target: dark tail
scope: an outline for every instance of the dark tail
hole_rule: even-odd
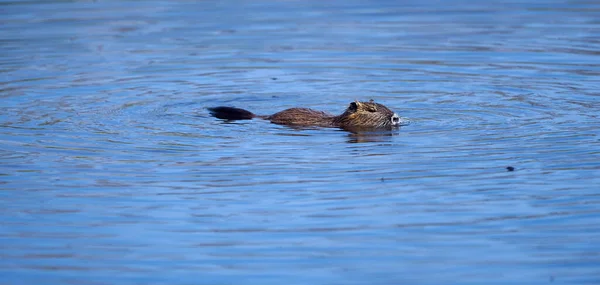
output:
[[[208,108],[212,116],[220,119],[231,120],[248,120],[256,117],[256,115],[246,110],[238,108],[229,107],[225,107],[219,106],[221,107]]]

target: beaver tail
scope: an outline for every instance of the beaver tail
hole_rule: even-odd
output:
[[[246,110],[238,108],[230,107],[225,107],[221,106],[219,107],[208,108],[208,109],[212,116],[220,119],[231,120],[248,120],[257,117],[255,114]]]

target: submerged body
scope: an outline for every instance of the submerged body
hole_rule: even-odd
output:
[[[337,127],[345,129],[360,128],[372,128],[376,129],[383,128],[390,128],[399,126],[401,122],[400,117],[395,113],[383,105],[372,101],[368,102],[362,102],[356,101],[349,104],[348,108],[341,115],[335,116],[327,113],[306,108],[293,108],[287,109],[269,116],[260,116],[243,109],[228,107],[222,107],[208,108],[212,115],[220,119],[233,120],[238,120],[258,118],[266,119],[273,123],[277,124],[293,126],[308,126],[331,127]]]

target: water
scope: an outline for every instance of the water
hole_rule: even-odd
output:
[[[600,5],[592,1],[454,1],[450,4],[440,1],[224,1],[5,1],[0,1],[0,218],[0,283],[5,284],[557,284],[600,284],[600,139],[598,133],[600,126]],[[353,100],[375,99],[413,122],[394,132],[353,133],[335,129],[294,129],[258,120],[229,123],[210,117],[206,108],[228,104],[265,115],[298,105],[339,114]]]

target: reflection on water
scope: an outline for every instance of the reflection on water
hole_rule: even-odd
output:
[[[449,283],[598,284],[599,240],[600,126],[598,46],[600,5],[589,1],[486,1],[454,1],[452,6],[432,1],[339,1],[244,1],[222,2],[165,1],[0,1],[0,218],[0,276],[5,284],[428,284]],[[333,128],[290,128],[259,120],[226,122],[210,117],[206,108],[221,105],[241,107],[263,115],[293,107],[305,107],[337,114],[351,101],[375,99],[414,123],[389,131],[346,131]]]
[[[392,142],[392,136],[396,136],[400,134],[398,129],[391,130],[347,130],[351,132],[348,135],[348,143],[359,143],[380,142]]]

